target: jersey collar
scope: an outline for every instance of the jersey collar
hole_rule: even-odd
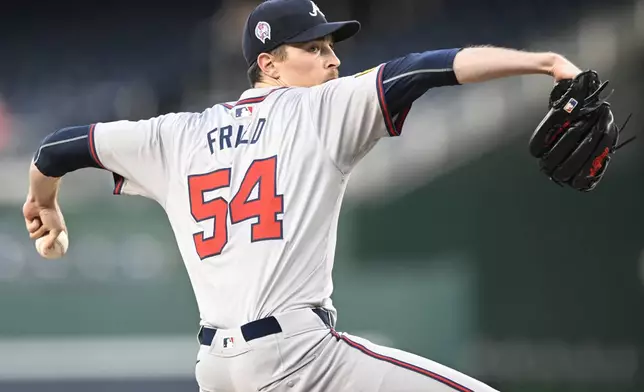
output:
[[[267,87],[263,88],[253,88],[245,91],[241,96],[239,100],[231,106],[237,106],[249,104],[255,104],[261,102],[272,93],[279,90],[286,88],[287,87]]]
[[[250,104],[256,104],[261,102],[272,93],[279,90],[287,88],[288,87],[267,87],[263,88],[252,88],[244,91],[237,102],[224,103],[223,106],[227,108],[227,109],[231,109],[237,106],[245,105]]]
[[[238,102],[249,99],[268,96],[272,92],[285,88],[286,87],[282,87],[275,86],[273,87],[251,88],[243,92],[240,97]]]

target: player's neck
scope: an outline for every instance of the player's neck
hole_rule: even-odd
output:
[[[278,79],[275,79],[266,77],[261,81],[255,83],[254,88],[264,88],[283,87],[288,87],[288,85],[282,81]]]

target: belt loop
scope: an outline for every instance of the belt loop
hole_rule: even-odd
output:
[[[321,319],[326,326],[333,328],[331,321],[331,317],[329,311],[323,308],[312,308],[313,312]]]

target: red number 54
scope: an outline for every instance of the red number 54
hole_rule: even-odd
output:
[[[214,231],[212,237],[205,238],[203,231],[193,235],[196,251],[201,259],[221,254],[228,241],[228,230],[227,226],[229,211],[231,225],[253,218],[257,218],[256,222],[251,225],[251,242],[283,238],[282,221],[277,219],[277,215],[283,212],[283,195],[276,195],[276,178],[277,156],[268,158],[252,161],[237,192],[230,202],[221,197],[205,202],[204,193],[230,186],[231,168],[222,169],[209,173],[189,176],[188,181],[191,215],[198,222],[214,218]],[[258,189],[257,198],[249,200],[252,192],[257,185]]]

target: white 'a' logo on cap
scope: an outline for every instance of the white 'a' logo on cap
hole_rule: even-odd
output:
[[[324,13],[320,10],[318,6],[312,1],[311,0],[312,7],[313,5],[313,10],[309,14],[314,17],[318,15],[318,13],[325,17]]]
[[[261,21],[257,24],[257,25],[255,29],[255,34],[258,39],[263,43],[265,43],[267,39],[270,40],[271,38],[271,27],[267,22]]]

